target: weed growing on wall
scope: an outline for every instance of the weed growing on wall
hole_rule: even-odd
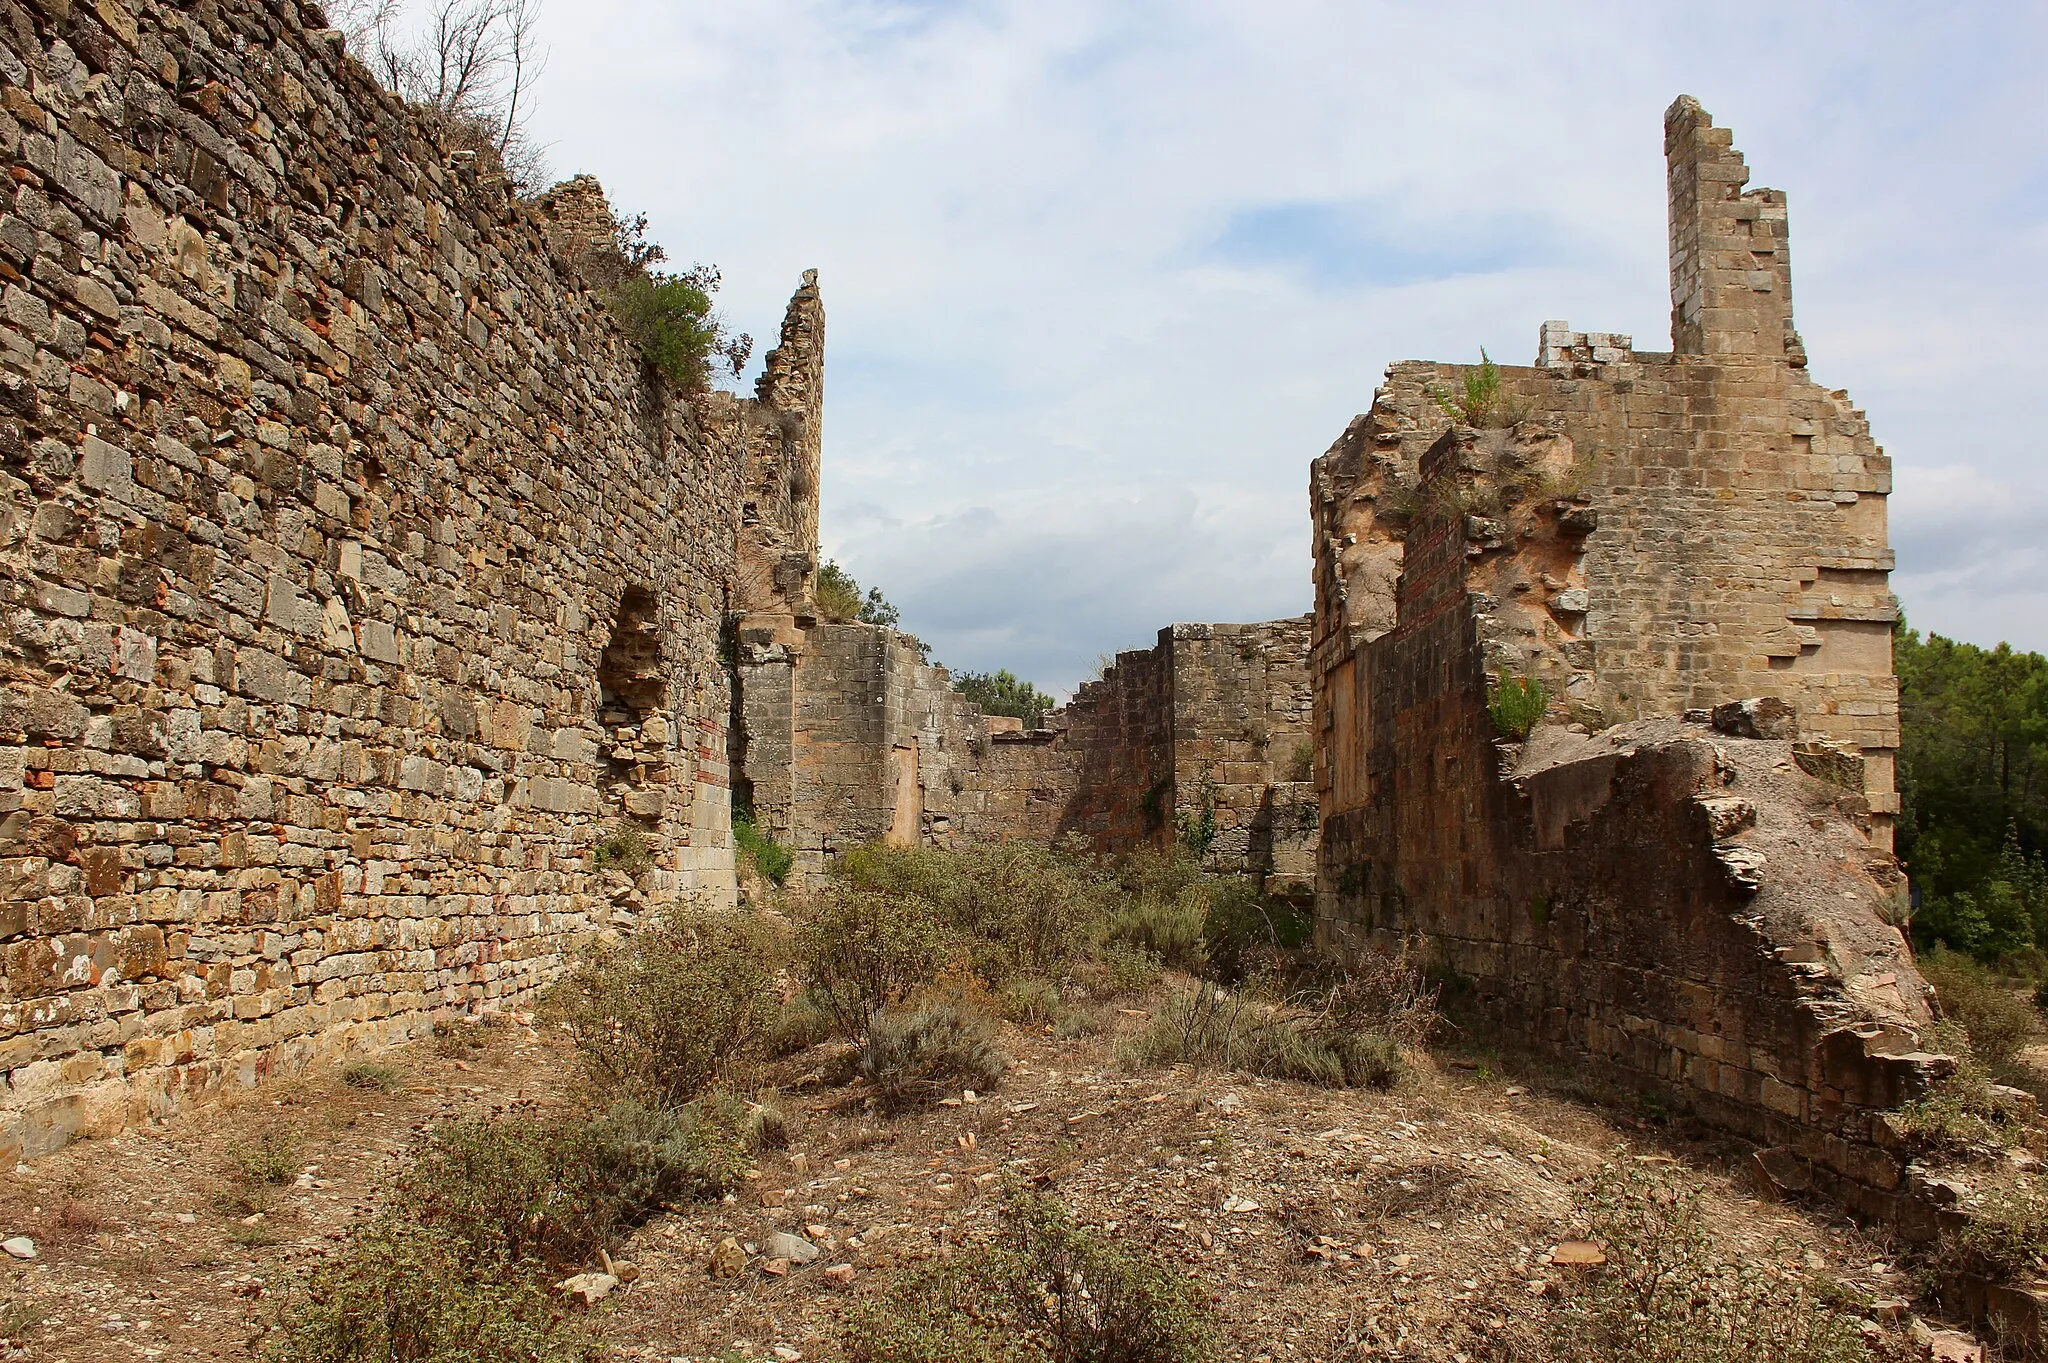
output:
[[[784,884],[794,865],[795,857],[792,851],[761,830],[751,818],[735,815],[733,828],[735,843],[740,855],[764,878],[778,886]]]
[[[1518,741],[1525,739],[1543,717],[1549,701],[1547,690],[1540,680],[1505,672],[1496,677],[1488,702],[1488,711],[1497,735]]]
[[[651,845],[644,831],[627,824],[617,824],[607,829],[592,849],[593,863],[600,870],[616,870],[636,879],[655,866]]]

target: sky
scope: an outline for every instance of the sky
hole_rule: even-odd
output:
[[[753,0],[713,4],[542,0],[540,35],[549,52],[531,123],[556,175],[596,173],[618,209],[643,213],[674,261],[717,264],[727,322],[769,345],[803,269],[817,267],[828,317],[822,527],[825,551],[901,607],[902,621],[955,670],[1008,668],[1059,694],[1174,621],[1253,621],[1311,607],[1307,467],[1369,403],[1385,366],[1403,358],[1531,363],[1544,319],[1633,334],[1640,349],[1669,348],[1661,113],[1678,93],[1696,95],[1748,156],[1753,184],[1789,192],[1796,319],[1820,383],[1849,390],[1895,463],[1893,584],[1915,626],[1975,642],[2048,649],[2048,486],[2037,433],[2048,396],[2048,126],[2038,96],[2048,5],[1738,4],[1540,6],[1292,0]]]

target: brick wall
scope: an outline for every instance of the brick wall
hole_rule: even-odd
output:
[[[356,64],[310,6],[214,0],[180,9],[138,0],[29,7],[0,0],[0,147],[12,169],[0,207],[0,896],[6,980],[0,1000],[0,1161],[171,1108],[220,1085],[348,1047],[396,1041],[451,1010],[522,998],[560,968],[566,950],[615,909],[733,888],[724,764],[729,693],[718,653],[747,463],[723,426],[656,389],[562,241],[596,219],[520,203],[474,154],[444,150]],[[660,865],[639,890],[591,868],[599,832],[628,819],[649,830]]]

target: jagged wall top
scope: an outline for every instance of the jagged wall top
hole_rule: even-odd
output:
[[[1665,113],[1673,348],[1676,354],[1710,356],[1723,361],[1744,358],[1784,360],[1802,368],[1806,358],[1793,327],[1786,195],[1771,189],[1744,190],[1750,174],[1729,129],[1717,127],[1696,99],[1681,94]]]

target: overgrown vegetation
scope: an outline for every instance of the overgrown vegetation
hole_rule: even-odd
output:
[[[1925,639],[1901,622],[1894,634],[1894,658],[1900,684],[1902,737],[1897,777],[1904,807],[1898,822],[1899,849],[1911,872],[1918,906],[1913,922],[1914,937],[1924,944],[1941,942],[1988,962],[2048,948],[2048,759],[2048,659],[2001,645],[1991,650],[1929,634]],[[2048,976],[2038,955],[2025,963],[2036,978]]]
[[[2004,1074],[2022,1050],[2042,1033],[2042,1020],[2036,1007],[2021,992],[2025,985],[1965,955],[1938,947],[1920,956],[1921,975],[1935,988],[1944,1016],[1959,1026],[1967,1038],[1968,1052],[1993,1074]]]
[[[567,1025],[576,1039],[579,1057],[596,1092],[629,1092],[656,1103],[682,1104],[723,1083],[761,1056],[761,1039],[778,1014],[780,1002],[772,971],[775,949],[757,919],[737,913],[678,914],[643,925],[621,943],[597,945],[547,997],[546,1015]]]
[[[1512,401],[1503,394],[1500,370],[1481,347],[1481,364],[1464,371],[1458,391],[1431,389],[1430,394],[1441,410],[1456,423],[1479,428],[1504,428],[1513,426],[1526,417],[1526,404]]]
[[[994,1088],[1000,1081],[1008,1061],[995,1044],[992,1020],[958,1003],[939,1000],[912,1009],[884,1011],[873,1019],[859,1057],[858,1073],[869,1085],[882,1111],[892,1112],[931,1102],[950,1090]]]
[[[1022,720],[1027,731],[1037,729],[1046,713],[1056,707],[1054,699],[1029,682],[1020,679],[1006,669],[993,673],[964,671],[953,678],[953,689],[977,705],[985,714],[1011,716]]]
[[[902,1279],[879,1301],[857,1308],[840,1342],[851,1363],[1020,1363],[1039,1359],[1058,1363],[1207,1363],[1222,1356],[1221,1338],[1207,1292],[1187,1276],[1146,1253],[1127,1250],[1105,1235],[1077,1225],[1063,1206],[1049,1198],[1013,1192],[1004,1210],[1002,1228],[995,1242],[969,1249]]]
[[[1336,1087],[1390,1087],[1402,1074],[1402,1048],[1423,1045],[1436,1022],[1437,991],[1406,950],[1393,955],[1365,951],[1350,965],[1331,964],[1289,989],[1230,990],[1209,982],[1176,993],[1156,1013],[1152,1023],[1123,1048],[1126,1061],[1141,1068],[1182,1064]]]
[[[1860,1321],[1836,1305],[1829,1291],[1784,1268],[1777,1255],[1726,1257],[1713,1243],[1700,1189],[1677,1174],[1621,1156],[1593,1182],[1580,1203],[1581,1230],[1603,1253],[1606,1261],[1593,1271],[1568,1270],[1563,1297],[1507,1334],[1499,1356],[1521,1363],[1857,1363],[1910,1357],[1905,1340],[1881,1335],[1867,1341]]]
[[[1519,741],[1525,739],[1541,720],[1550,702],[1547,689],[1540,680],[1504,671],[1495,678],[1488,698],[1488,712],[1496,732],[1503,737]]]
[[[759,875],[778,886],[783,884],[794,866],[794,852],[760,829],[753,819],[743,814],[736,814],[734,820],[734,839],[739,854]]]
[[[1979,1275],[1996,1281],[2031,1283],[2048,1271],[2048,1193],[2033,1175],[2020,1175],[1993,1186],[1971,1208],[1966,1222],[1945,1232],[1942,1238],[1942,1262],[1956,1271]]]
[[[1956,1071],[1924,1094],[1898,1109],[1892,1118],[1915,1152],[1941,1159],[1973,1159],[2011,1147],[2024,1140],[2028,1105],[2023,1096],[1997,1085],[1990,1070],[1973,1049],[1968,1031],[1956,1021],[1943,1021],[1922,1036],[1922,1045],[1931,1051],[1953,1055],[1958,1063]]]
[[[642,830],[629,824],[617,824],[607,829],[592,848],[593,864],[600,870],[616,870],[636,879],[653,868],[654,862],[650,841]]]
[[[353,1088],[374,1090],[385,1093],[395,1093],[403,1087],[403,1080],[400,1071],[390,1064],[371,1061],[353,1061],[343,1066],[342,1077],[344,1084]]]
[[[670,1110],[622,1101],[594,1119],[516,1114],[443,1123],[422,1142],[388,1188],[382,1210],[288,1295],[266,1344],[266,1356],[277,1363],[560,1363],[600,1357],[603,1351],[578,1328],[564,1321],[546,1287],[555,1276],[590,1263],[664,1204],[722,1194],[737,1184],[749,1162],[759,1125],[733,1100],[703,1100]]]

